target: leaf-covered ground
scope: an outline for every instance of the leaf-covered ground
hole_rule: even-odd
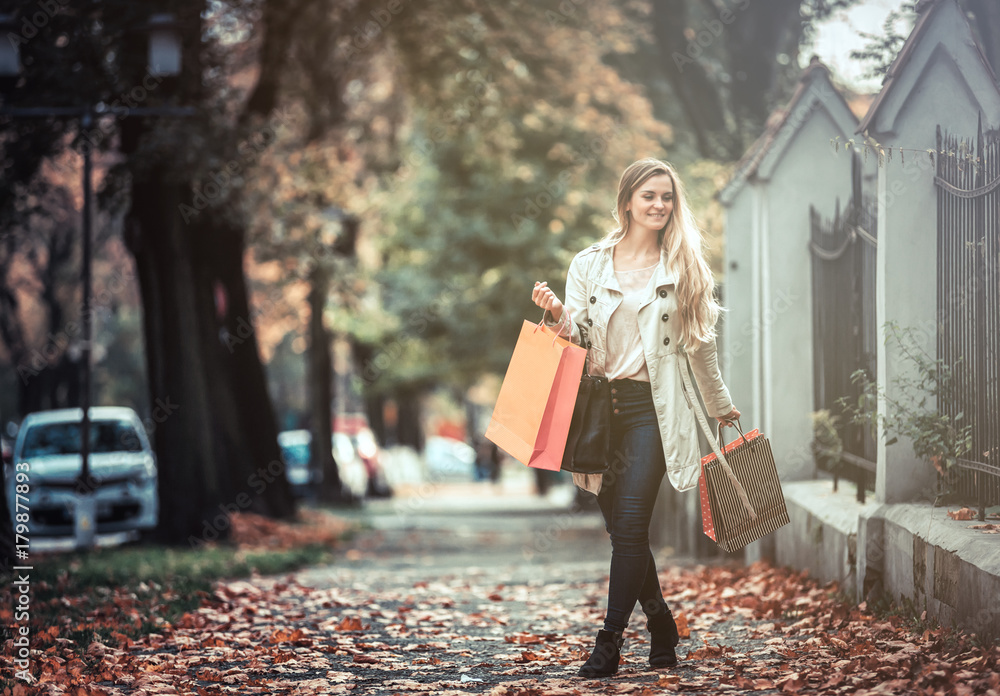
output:
[[[678,650],[680,664],[672,670],[648,670],[648,640],[640,612],[634,613],[618,677],[585,681],[574,676],[589,650],[604,613],[608,546],[598,519],[582,513],[561,524],[550,545],[525,546],[533,531],[552,527],[554,511],[502,513],[481,505],[477,511],[400,513],[385,507],[387,525],[369,518],[372,528],[356,536],[337,563],[277,579],[260,577],[217,584],[197,608],[135,640],[112,630],[81,652],[78,643],[57,634],[35,636],[37,685],[13,688],[12,693],[75,694],[486,694],[518,696],[601,693],[641,695],[659,693],[1000,694],[1000,648],[979,646],[967,636],[928,626],[923,628],[836,601],[836,586],[820,586],[802,574],[764,565],[699,565],[658,554],[661,584],[685,635]],[[111,627],[128,618],[132,599],[121,589],[94,612],[93,620]],[[9,675],[9,645],[4,654],[4,677]]]

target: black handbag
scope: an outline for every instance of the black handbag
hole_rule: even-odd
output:
[[[611,426],[612,406],[609,381],[602,376],[593,376],[589,373],[590,351],[588,351],[572,417],[566,446],[560,470],[584,474],[601,474],[609,469],[611,461]],[[587,346],[587,331],[580,325],[582,345]]]

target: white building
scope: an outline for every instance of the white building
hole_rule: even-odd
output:
[[[725,209],[726,238],[724,303],[728,310],[719,348],[724,376],[742,415],[743,424],[769,435],[782,480],[812,478],[815,467],[810,447],[812,432],[810,413],[814,410],[810,233],[810,205],[825,217],[832,218],[838,203],[842,209],[851,197],[851,158],[842,147],[834,148],[834,138],[842,144],[852,138],[858,122],[841,93],[832,83],[828,69],[815,57],[802,74],[796,91],[786,107],[773,113],[766,129],[739,162],[731,179],[718,196]],[[874,161],[865,170],[874,178]]]

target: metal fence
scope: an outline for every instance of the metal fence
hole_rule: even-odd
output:
[[[981,519],[985,506],[1000,504],[1000,310],[1000,133],[984,136],[981,119],[975,143],[937,130],[938,153],[936,183],[938,204],[937,236],[938,280],[937,288],[938,358],[952,367],[954,397],[938,405],[942,413],[954,416],[963,413],[963,422],[972,423],[973,447],[968,459],[960,460],[958,471],[949,472],[945,481],[962,502],[979,506]]]
[[[834,220],[826,221],[811,207],[811,235],[815,409],[828,409],[833,415],[842,415],[836,401],[843,397],[856,404],[862,388],[850,379],[857,369],[864,369],[874,378],[876,367],[875,282],[876,278],[877,210],[874,199],[862,199],[860,161],[855,153],[852,165],[853,190],[852,199],[841,214],[838,201]],[[844,446],[840,461],[828,467],[836,487],[839,476],[857,482],[857,499],[864,503],[866,490],[875,491],[876,444],[870,428],[849,423],[842,416],[837,430]]]

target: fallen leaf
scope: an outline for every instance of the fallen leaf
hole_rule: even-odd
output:
[[[679,639],[686,639],[690,637],[690,630],[687,617],[682,612],[674,616],[674,617],[678,632]]]
[[[531,651],[522,651],[520,658],[514,661],[523,662],[544,661],[549,659],[549,658],[538,653]]]
[[[544,642],[544,637],[525,633],[519,633],[511,636],[505,636],[504,640],[509,643],[524,644],[538,644]]]
[[[362,623],[360,618],[351,616],[352,617],[345,617],[335,628],[335,630],[348,632],[355,631],[360,631],[364,630]]]
[[[983,533],[1000,533],[1000,524],[986,523],[988,524],[970,525],[969,528],[972,529],[983,530]]]

